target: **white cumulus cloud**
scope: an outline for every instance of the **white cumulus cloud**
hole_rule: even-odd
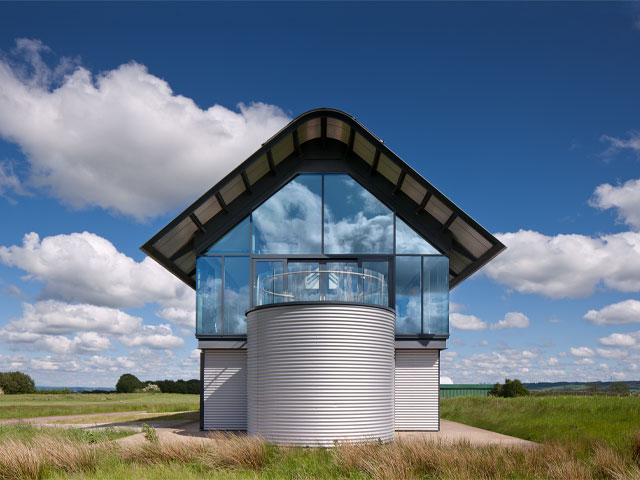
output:
[[[492,324],[490,328],[494,330],[504,329],[511,328],[528,328],[530,324],[528,317],[522,313],[518,312],[508,312],[503,319],[494,324]]]
[[[113,308],[84,304],[71,305],[64,302],[50,300],[33,304],[23,303],[23,316],[11,319],[0,331],[0,341],[15,347],[21,343],[25,347],[60,354],[85,354],[98,353],[113,348],[112,339],[127,347],[139,347],[144,346],[155,349],[166,349],[179,348],[184,345],[184,339],[173,334],[170,325],[144,325],[142,319]]]
[[[598,186],[595,191],[593,196],[589,204],[602,210],[614,208],[618,210],[618,219],[628,225],[635,230],[640,230],[640,179],[632,179],[619,186],[613,186],[607,183]]]
[[[613,333],[605,337],[599,338],[598,340],[601,344],[606,346],[625,347],[633,346],[637,344],[636,335],[638,332],[635,334],[629,334]]]
[[[571,347],[570,351],[573,356],[580,357],[590,357],[594,355],[595,353],[591,348],[582,346],[584,347],[577,347],[579,348]]]
[[[163,318],[188,326],[187,317],[194,318],[195,299],[193,290],[172,275],[149,257],[139,262],[118,251],[110,241],[92,233],[84,232],[45,237],[41,240],[37,232],[24,235],[22,246],[0,246],[0,262],[8,266],[20,268],[28,274],[25,278],[45,283],[39,297],[118,308],[137,307],[156,300],[164,309],[160,314]]]
[[[506,285],[522,293],[531,293],[554,298],[572,297],[570,298],[584,297],[591,295],[599,284],[625,292],[640,291],[640,232],[626,232],[596,237],[575,234],[550,236],[526,229],[512,233],[498,234],[497,236],[508,248],[485,267],[486,274],[495,281]]]
[[[583,316],[586,320],[597,325],[625,324],[630,323],[640,323],[640,301],[631,299],[607,306],[599,310],[590,310]]]
[[[449,317],[450,325],[454,328],[460,330],[471,330],[478,331],[486,329],[487,325],[487,322],[482,320],[477,317],[473,315],[469,315],[458,313],[451,313]]]
[[[239,104],[237,112],[218,104],[202,109],[192,99],[174,93],[166,81],[151,74],[144,65],[133,62],[97,74],[64,58],[53,69],[42,59],[48,48],[38,41],[21,39],[12,59],[0,59],[0,136],[19,145],[30,166],[29,184],[45,189],[63,202],[77,208],[97,206],[142,220],[188,204],[222,178],[290,120],[280,108],[262,103]],[[4,170],[3,183],[15,189],[18,181]]]

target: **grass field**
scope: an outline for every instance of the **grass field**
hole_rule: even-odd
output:
[[[556,441],[573,444],[586,449],[591,443],[600,441],[624,451],[632,440],[634,433],[640,431],[640,397],[583,397],[571,396],[502,398],[490,397],[469,397],[450,398],[441,402],[441,417],[447,419],[537,442]]]
[[[386,444],[340,445],[332,449],[286,448],[269,445],[256,438],[218,434],[211,440],[148,440],[120,445],[111,441],[124,433],[108,430],[102,433],[73,429],[42,430],[32,426],[16,425],[0,428],[0,479],[14,480],[29,479],[154,479],[177,478],[181,480],[202,479],[433,479],[617,479],[640,478],[640,433],[637,429],[640,416],[640,399],[629,397],[548,397],[508,399],[465,397],[444,400],[441,407],[442,417],[540,442],[539,446],[533,448],[488,446],[476,447],[463,443],[448,445],[413,438]],[[156,405],[172,404],[154,396]],[[149,403],[147,396],[140,396],[139,401]]]
[[[155,413],[168,412],[175,412],[199,409],[199,395],[150,393],[136,394],[44,394],[22,395],[0,395],[0,419],[23,418],[62,415],[71,415],[131,411],[146,411]]]

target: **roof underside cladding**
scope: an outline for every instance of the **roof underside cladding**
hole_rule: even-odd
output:
[[[500,242],[407,165],[355,119],[340,111],[328,109],[309,111],[294,120],[268,141],[254,154],[171,222],[143,246],[142,250],[188,284],[195,288],[195,268],[196,254],[193,237],[199,231],[205,233],[208,222],[214,222],[221,215],[230,215],[238,202],[244,205],[245,215],[249,213],[248,203],[237,201],[251,195],[255,186],[267,175],[278,175],[278,165],[285,161],[303,155],[306,143],[330,140],[342,144],[346,155],[366,163],[371,176],[384,178],[395,195],[405,195],[415,207],[413,214],[419,221],[428,222],[429,217],[436,220],[441,227],[441,233],[451,235],[450,266],[450,284],[452,288],[476,271],[501,251],[505,247]],[[218,238],[227,232],[215,232]]]

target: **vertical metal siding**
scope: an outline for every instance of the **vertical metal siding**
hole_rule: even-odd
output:
[[[231,350],[221,349],[210,349],[204,351],[203,428],[205,430],[246,430],[247,420],[247,385],[246,350],[235,349]]]
[[[435,431],[439,430],[439,350],[427,349],[419,350],[396,350],[395,365],[395,430],[418,430]]]
[[[389,310],[372,306],[323,304],[315,305],[298,305],[262,307],[248,312],[248,342],[247,357],[248,379],[248,433],[258,435],[275,444],[310,446],[333,446],[335,441],[392,440],[394,435],[393,407],[394,313]]]

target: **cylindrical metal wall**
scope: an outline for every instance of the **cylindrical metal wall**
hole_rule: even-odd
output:
[[[248,311],[247,374],[248,411],[247,420],[248,433],[260,436],[273,443],[285,445],[315,446],[319,445],[332,446],[335,442],[372,440],[391,441],[394,435],[394,311],[385,308],[372,306],[320,303],[316,304],[296,304],[261,307]]]

